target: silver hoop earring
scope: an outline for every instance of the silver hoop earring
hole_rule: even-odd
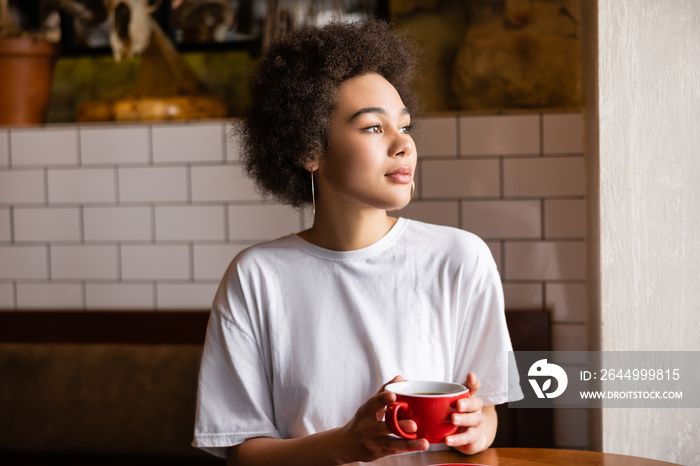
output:
[[[315,194],[314,181],[313,170],[310,171],[311,175],[311,181],[312,201],[312,211],[315,216]]]

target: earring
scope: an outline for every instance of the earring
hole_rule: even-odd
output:
[[[311,181],[312,201],[312,211],[315,216],[315,194],[314,181],[313,170],[310,171],[311,175]]]

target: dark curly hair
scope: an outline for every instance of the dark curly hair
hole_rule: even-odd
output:
[[[407,108],[415,115],[417,111],[415,97],[409,86],[416,67],[417,49],[409,39],[391,30],[386,21],[370,20],[360,23],[345,23],[335,22],[322,27],[304,27],[286,35],[271,44],[250,78],[251,102],[239,131],[242,138],[242,160],[248,174],[266,195],[271,195],[284,203],[297,207],[311,202],[310,174],[304,167],[305,163],[324,155],[327,147],[330,118],[335,107],[338,87],[347,79],[369,73],[378,73],[395,87]]]

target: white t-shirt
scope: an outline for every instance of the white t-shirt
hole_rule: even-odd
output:
[[[240,252],[226,272],[213,303],[199,379],[194,446],[223,457],[227,448],[252,437],[295,438],[347,424],[361,405],[397,374],[409,380],[437,380],[464,383],[468,372],[475,372],[482,384],[478,394],[487,405],[508,402],[508,352],[512,349],[505,321],[502,288],[496,265],[485,242],[467,231],[400,218],[386,236],[364,249],[342,252],[323,249],[293,234]],[[510,388],[512,393],[520,393],[518,386]]]

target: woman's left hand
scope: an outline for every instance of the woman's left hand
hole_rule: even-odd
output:
[[[466,454],[474,454],[484,450],[490,446],[495,436],[497,418],[494,406],[484,406],[481,397],[475,396],[481,385],[479,378],[473,373],[469,373],[465,384],[470,390],[469,397],[458,400],[456,404],[457,412],[451,415],[453,424],[461,427],[456,434],[446,437],[445,442],[448,446],[452,447]]]

